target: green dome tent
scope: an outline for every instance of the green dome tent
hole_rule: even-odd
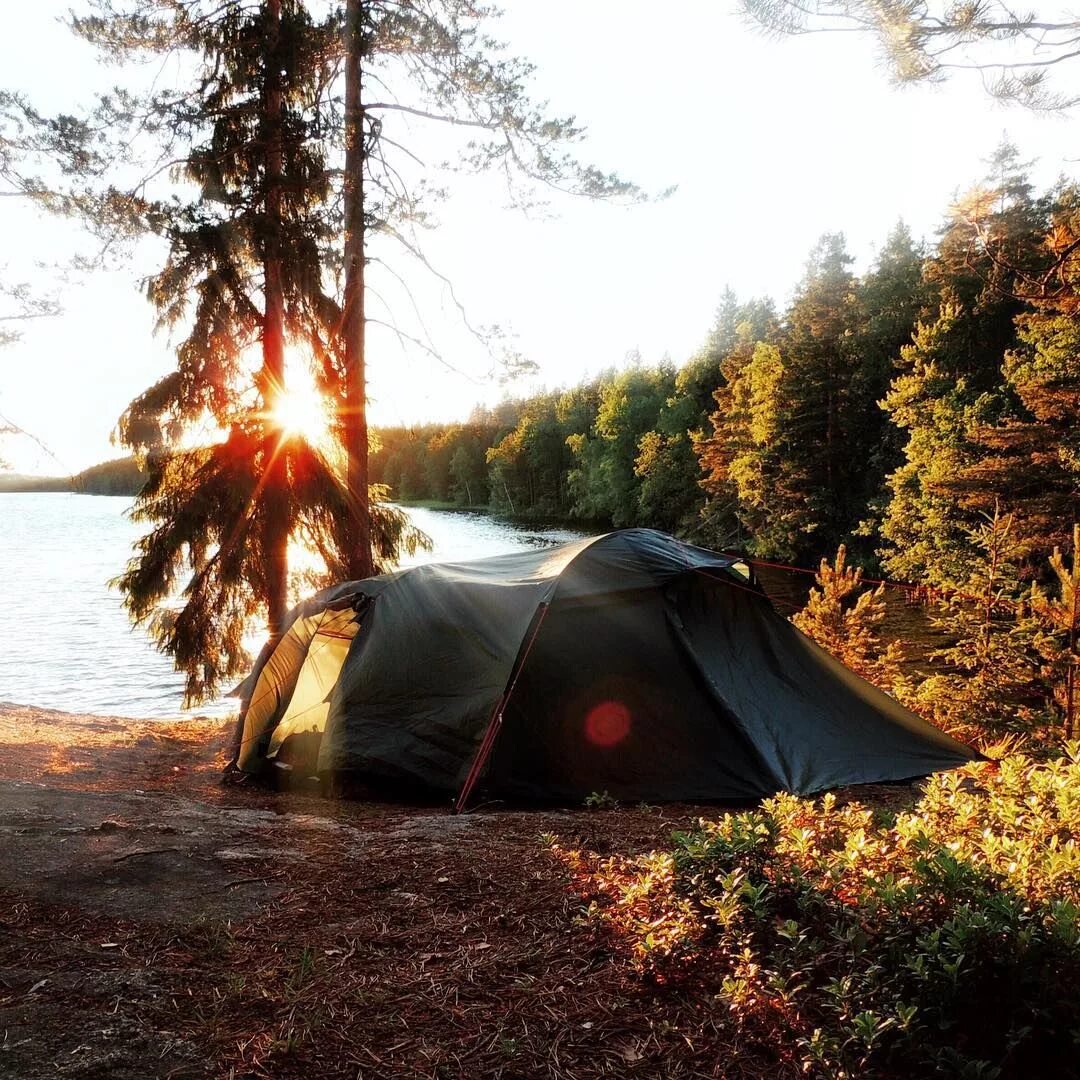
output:
[[[691,546],[654,530],[630,529],[554,547],[468,562],[426,565],[332,587],[296,607],[287,633],[261,656],[242,688],[233,767],[250,774],[290,761],[322,774],[349,774],[384,786],[421,787],[456,796],[460,807],[477,781],[492,793],[511,798],[579,801],[594,790],[627,800],[716,800],[758,798],[783,790],[803,794],[849,784],[906,779],[962,764],[977,755],[848,670],[781,617],[736,558]]]

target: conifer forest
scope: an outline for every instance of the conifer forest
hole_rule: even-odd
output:
[[[893,663],[876,669],[876,679],[943,724],[967,733],[1046,726],[1074,734],[1077,613],[1074,522],[1080,517],[1080,360],[1080,189],[1070,181],[1036,192],[1014,147],[1004,142],[988,162],[988,173],[948,210],[932,242],[917,241],[901,222],[883,241],[869,270],[856,275],[842,233],[824,235],[809,254],[804,275],[787,307],[726,288],[699,350],[681,363],[632,356],[626,367],[565,387],[475,410],[466,422],[378,430],[372,452],[372,477],[404,501],[425,500],[595,528],[654,527],[712,547],[801,568],[821,567],[817,590],[834,596],[834,619],[874,623],[884,615],[884,592],[849,611],[861,588],[849,569],[898,584],[896,594],[925,604],[944,642],[935,674],[910,682]],[[802,625],[815,636],[828,638],[820,613]],[[851,664],[850,643],[831,646]],[[885,645],[866,654],[880,666]]]

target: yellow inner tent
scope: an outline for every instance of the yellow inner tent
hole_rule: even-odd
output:
[[[294,622],[261,672],[253,691],[246,719],[241,758],[253,751],[268,722],[277,713],[279,702],[292,686],[291,695],[271,738],[266,756],[273,759],[289,736],[302,733],[323,732],[329,709],[328,697],[337,680],[352,641],[359,628],[356,614],[350,607],[340,610],[325,610],[317,614]]]

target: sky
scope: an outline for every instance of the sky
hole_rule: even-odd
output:
[[[535,94],[559,114],[574,114],[588,130],[577,154],[654,192],[676,186],[670,198],[633,206],[602,205],[570,197],[553,199],[547,215],[524,215],[506,208],[505,192],[493,181],[461,179],[435,213],[439,225],[422,238],[431,261],[451,279],[473,322],[507,327],[514,347],[538,366],[536,377],[506,387],[490,375],[490,359],[461,326],[447,289],[418,275],[413,288],[447,365],[402,350],[389,334],[375,329],[370,338],[371,418],[376,425],[464,419],[474,404],[537,388],[564,386],[621,363],[635,349],[649,362],[667,355],[680,364],[702,344],[726,284],[743,297],[770,295],[783,304],[801,275],[808,253],[821,233],[842,230],[861,270],[900,218],[919,236],[932,238],[952,199],[984,174],[984,163],[1005,133],[1030,160],[1039,186],[1075,171],[1074,116],[1038,115],[993,103],[977,81],[958,77],[938,86],[893,88],[864,40],[852,35],[819,35],[781,41],[764,38],[725,0],[690,0],[664,7],[642,0],[505,0],[494,35],[536,64]],[[35,435],[50,451],[27,439],[4,440],[0,456],[20,472],[69,473],[123,452],[108,439],[126,403],[170,369],[169,339],[153,333],[153,314],[139,288],[161,251],[146,247],[112,272],[61,281],[48,269],[87,243],[72,223],[46,220],[18,200],[0,200],[0,274],[59,293],[63,314],[27,324],[21,341],[0,351],[0,413]],[[70,108],[110,77],[59,22],[71,0],[40,0],[8,10],[0,43],[0,86],[23,91],[43,109]],[[440,148],[423,121],[398,121],[410,147],[435,160]]]

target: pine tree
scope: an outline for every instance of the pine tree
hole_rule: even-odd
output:
[[[860,487],[855,478],[866,462],[854,454],[851,440],[860,403],[851,396],[860,358],[850,349],[857,320],[854,279],[842,235],[825,235],[812,252],[807,271],[786,318],[781,350],[784,371],[783,416],[777,432],[783,517],[790,525],[792,551],[798,555],[832,548],[848,534],[859,518],[850,499]]]
[[[953,487],[966,504],[985,510],[996,501],[1016,515],[1018,529],[1033,553],[1039,556],[1069,541],[1068,523],[1080,516],[1080,438],[1075,421],[1080,404],[1080,330],[1076,321],[1080,308],[1080,267],[1074,254],[1080,234],[1080,192],[1070,185],[1056,194],[1043,244],[1047,269],[1020,269],[1016,288],[1028,307],[1016,317],[1016,343],[1004,354],[1003,408],[971,432],[977,458],[956,476]]]
[[[351,492],[365,492],[368,478],[366,404],[366,335],[369,325],[386,325],[397,338],[430,355],[440,355],[423,330],[420,337],[405,330],[393,310],[384,319],[371,316],[365,303],[371,240],[381,241],[379,262],[388,272],[388,284],[402,284],[404,307],[414,303],[407,282],[409,271],[392,266],[395,253],[449,285],[448,279],[429,264],[416,230],[428,223],[423,176],[413,177],[416,158],[408,128],[399,133],[395,125],[404,121],[466,133],[456,167],[467,172],[500,171],[506,178],[512,202],[523,207],[536,202],[536,185],[599,199],[641,197],[635,185],[581,162],[568,151],[584,134],[573,118],[552,116],[530,99],[527,87],[533,66],[520,58],[507,56],[486,30],[497,12],[468,0],[437,0],[432,4],[409,0],[346,0],[344,31],[345,94],[343,124],[345,168],[344,190],[345,288],[341,320],[344,398],[342,424]],[[349,548],[353,576],[364,576],[366,543],[361,504]],[[465,323],[489,349],[492,336],[474,329],[467,318]],[[506,354],[504,361],[512,365],[520,359]]]
[[[886,614],[886,607],[883,584],[872,590],[863,587],[861,568],[848,566],[846,548],[841,544],[833,561],[822,558],[815,580],[818,588],[812,589],[805,607],[791,619],[793,624],[860,676],[888,691],[893,689],[900,674],[903,651],[898,642],[883,646],[878,629]]]
[[[1045,225],[1045,207],[1035,199],[1014,147],[1006,143],[993,155],[987,180],[954,205],[934,255],[925,265],[924,276],[937,305],[925,313],[911,345],[901,350],[898,374],[883,403],[891,422],[905,433],[904,462],[889,478],[891,493],[881,529],[888,546],[881,552],[891,574],[936,585],[959,585],[966,577],[972,531],[996,499],[966,471],[979,460],[978,435],[1010,409],[1011,396],[1002,373],[1006,355],[1017,342],[1016,318],[1025,308],[1017,292],[1018,278],[1035,271],[1045,258],[1040,251]]]
[[[750,535],[752,552],[763,556],[790,559],[797,557],[798,523],[789,519],[792,501],[783,487],[783,464],[779,449],[782,428],[788,413],[788,403],[783,395],[788,382],[780,349],[777,345],[758,342],[753,348],[749,361],[731,385],[729,424],[738,431],[738,441],[731,440],[725,449],[726,464],[715,462],[712,485],[722,476],[734,489],[739,521]]]
[[[719,512],[715,500],[709,510],[708,521],[703,521],[709,499],[704,486],[711,465],[703,463],[704,444],[711,443],[717,433],[709,421],[727,379],[724,370],[725,361],[742,340],[752,336],[764,336],[766,324],[774,321],[770,305],[756,302],[741,304],[733,290],[726,286],[704,345],[676,372],[674,393],[668,398],[658,414],[655,428],[641,435],[634,471],[640,481],[639,498],[640,521],[686,537],[701,538],[727,546],[738,523],[731,510]]]
[[[133,618],[153,624],[160,645],[187,675],[186,696],[190,702],[215,693],[221,679],[240,671],[247,661],[241,642],[249,620],[261,610],[271,635],[283,632],[288,601],[289,538],[302,536],[334,572],[340,568],[341,530],[353,507],[326,453],[283,425],[278,404],[284,399],[286,342],[303,342],[320,354],[310,328],[319,324],[325,304],[321,266],[329,235],[326,213],[327,167],[314,136],[310,102],[327,70],[320,57],[328,39],[294,0],[267,0],[251,10],[230,6],[197,20],[191,7],[155,4],[155,19],[112,13],[74,22],[79,32],[118,57],[156,53],[164,47],[183,47],[196,66],[197,106],[183,95],[161,94],[147,103],[154,126],[180,161],[187,197],[107,194],[104,198],[126,222],[162,235],[171,247],[166,265],[147,286],[163,327],[185,327],[175,370],[134,401],[119,423],[120,438],[147,457],[149,478],[132,515],[152,526],[119,584]],[[392,557],[401,541],[416,544],[400,512],[381,508],[374,530],[381,558]],[[223,433],[223,440],[194,450],[177,446],[179,436],[207,421]],[[323,349],[322,383],[330,393],[336,392],[333,365]],[[182,587],[185,603],[179,612],[160,606]],[[133,105],[122,98],[102,105],[109,116]],[[259,360],[252,375],[250,348],[258,348]]]
[[[700,517],[706,498],[700,486],[703,470],[694,446],[704,435],[714,391],[720,381],[720,336],[714,333],[705,347],[676,372],[673,392],[660,409],[655,428],[641,436],[634,468],[640,484],[638,497],[640,520],[643,524],[687,537],[696,536],[700,531]]]
[[[966,580],[972,551],[970,541],[971,516],[963,513],[948,488],[955,476],[971,462],[973,453],[968,437],[967,410],[973,400],[966,377],[950,374],[957,336],[962,338],[964,317],[957,308],[946,304],[935,321],[918,326],[912,344],[900,350],[904,372],[895,379],[883,405],[895,427],[907,435],[903,463],[888,479],[891,497],[885,511],[881,533],[890,546],[884,552],[886,565],[892,574],[908,581],[922,581],[934,585],[956,585]]]
[[[707,496],[701,512],[703,536],[713,545],[721,547],[742,547],[761,520],[756,503],[756,493],[761,490],[757,485],[741,486],[737,478],[755,467],[744,458],[766,450],[755,442],[753,427],[753,385],[755,370],[750,367],[758,345],[771,343],[777,335],[778,323],[770,301],[751,301],[728,314],[726,301],[721,305],[710,340],[710,350],[716,348],[719,374],[718,383],[712,394],[713,410],[693,443],[702,473],[699,483]]]
[[[856,316],[854,281],[841,235],[824,236],[812,253],[805,276],[775,342],[734,351],[720,366],[726,385],[717,391],[712,434],[699,442],[706,491],[715,498],[726,489],[732,493],[739,522],[749,531],[754,552],[794,559],[838,542],[857,525],[863,505],[856,506],[851,489],[858,468],[847,446],[860,405],[851,399],[858,359],[849,352]]]
[[[897,359],[911,340],[931,293],[921,274],[926,251],[914,241],[908,228],[901,221],[889,235],[872,267],[856,284],[857,326],[850,349],[859,359],[852,378],[851,395],[856,407],[850,447],[851,457],[864,464],[853,477],[852,506],[864,505],[867,514],[857,528],[858,535],[870,538],[870,549],[880,547],[880,527],[887,499],[886,477],[903,463],[901,432],[888,420],[881,406],[896,372]]]
[[[1071,541],[1071,567],[1066,567],[1061,547],[1055,548],[1050,559],[1050,567],[1056,579],[1056,597],[1036,584],[1032,587],[1031,598],[1032,608],[1043,624],[1036,636],[1035,646],[1043,661],[1042,675],[1049,681],[1052,695],[1060,711],[1064,737],[1071,740],[1077,738],[1080,706],[1080,687],[1077,682],[1080,665],[1080,525],[1073,524]]]
[[[740,303],[734,290],[729,286],[725,286],[715,313],[713,325],[707,339],[704,352],[717,363],[737,345],[742,335],[740,327],[746,322],[746,307]]]
[[[731,514],[757,554],[797,559],[840,543],[856,529],[879,482],[866,469],[879,426],[876,397],[882,385],[880,359],[859,336],[860,307],[842,235],[826,235],[814,249],[794,301],[779,328],[769,327],[771,310],[758,310],[758,332],[741,336],[736,328],[733,346],[719,364],[721,383],[714,395],[718,409],[710,416],[711,428],[695,440],[704,475],[702,485],[711,498],[705,508],[707,533],[730,532]],[[721,342],[732,341],[731,323],[739,324],[728,303],[714,337]]]
[[[346,0],[344,31],[344,55],[345,77],[343,111],[344,177],[342,194],[344,281],[341,317],[342,386],[341,428],[346,460],[346,484],[356,502],[344,546],[348,575],[358,580],[373,574],[370,520],[370,450],[367,418],[366,277],[365,165],[367,132],[363,104],[363,67],[371,46],[370,28],[366,26],[364,0]]]
[[[969,576],[960,590],[941,602],[932,625],[952,643],[932,653],[933,660],[944,665],[944,671],[925,679],[904,702],[925,713],[943,728],[972,736],[1001,730],[1014,723],[1019,711],[1040,699],[1039,675],[1032,646],[1034,627],[1022,599],[1024,590],[1017,571],[1022,548],[1016,537],[1014,518],[996,511],[970,530],[971,556]]]

